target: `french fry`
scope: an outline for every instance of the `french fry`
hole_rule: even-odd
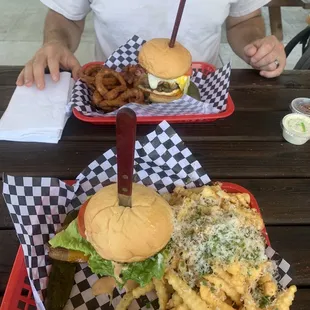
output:
[[[137,299],[149,292],[153,290],[154,289],[154,285],[153,282],[148,283],[146,286],[142,287],[139,287],[135,288],[132,292],[134,298]]]
[[[260,231],[261,230],[264,228],[264,223],[261,216],[257,213],[255,209],[246,209],[242,207],[235,207],[234,209],[236,213],[240,214],[241,215],[240,218],[244,217],[244,221],[243,221],[245,226],[254,226],[256,229]]]
[[[187,305],[183,303],[183,304],[180,305],[175,308],[177,310],[190,310],[188,306]]]
[[[208,286],[201,285],[200,288],[200,295],[203,300],[214,308],[218,307],[218,309],[225,310],[234,310],[234,308],[233,308],[218,298],[213,294]]]
[[[237,206],[241,206],[245,208],[250,208],[250,195],[246,193],[232,193],[230,197],[230,201],[237,205]]]
[[[168,302],[167,305],[167,309],[170,309],[175,308],[183,303],[183,301],[181,297],[179,296],[177,292],[174,292],[171,298]]]
[[[134,299],[137,299],[154,289],[154,284],[151,282],[144,287],[138,287],[134,289],[130,292],[125,294],[123,298],[122,298],[120,302],[115,309],[116,310],[127,310],[131,303]]]
[[[275,296],[278,290],[277,284],[270,273],[267,273],[261,277],[258,282],[261,286],[264,294],[266,296]]]
[[[217,267],[213,267],[213,269],[214,273],[224,280],[226,282],[231,284],[231,286],[233,286],[240,295],[243,295],[245,291],[246,282],[245,281],[245,277],[244,277],[240,274],[237,276],[230,275],[229,273],[225,271],[221,268]]]
[[[243,310],[258,310],[259,308],[256,304],[256,303],[253,298],[251,294],[248,292],[244,295],[243,300],[244,306],[240,309]]]
[[[249,287],[253,288],[254,287],[255,287],[258,280],[263,273],[264,265],[265,264],[260,264],[257,268],[253,267],[248,267],[248,271],[247,269],[248,276],[246,280],[248,283]]]
[[[287,289],[279,294],[272,306],[269,308],[267,309],[270,310],[289,310],[291,306],[295,296],[297,289],[295,285],[292,285]]]
[[[183,280],[178,277],[174,271],[168,271],[166,274],[166,278],[168,281],[173,287],[177,293],[181,296],[184,302],[189,308],[191,310],[208,310],[213,309],[203,301],[200,297],[200,296],[195,293]]]
[[[115,310],[127,310],[127,309],[130,305],[133,300],[135,299],[132,292],[125,294],[116,307]]]
[[[156,292],[158,297],[159,302],[160,310],[165,310],[167,305],[168,299],[168,294],[165,285],[164,280],[160,280],[156,278],[153,278],[153,283],[155,287]]]
[[[242,274],[241,271],[241,266],[239,262],[235,262],[230,264],[226,267],[227,273],[228,271],[231,275],[235,276],[239,276],[238,275]]]
[[[229,297],[239,306],[241,305],[241,295],[232,287],[225,281],[221,278],[218,277],[214,275],[208,275],[203,277],[211,283],[214,284],[217,288],[221,288],[226,294]]]

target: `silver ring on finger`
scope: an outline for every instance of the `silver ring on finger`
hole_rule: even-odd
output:
[[[277,58],[274,62],[276,66],[276,69],[278,69],[280,65],[279,61],[278,60]]]

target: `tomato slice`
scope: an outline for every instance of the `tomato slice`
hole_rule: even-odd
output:
[[[190,69],[187,71],[185,75],[188,76],[192,76],[193,70],[191,66]]]
[[[81,207],[79,211],[77,220],[78,228],[79,232],[82,237],[86,239],[85,230],[85,226],[84,217],[86,209],[87,206],[90,199],[88,199]]]

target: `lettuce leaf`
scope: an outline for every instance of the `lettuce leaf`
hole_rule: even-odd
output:
[[[114,272],[114,265],[112,261],[101,258],[92,245],[79,234],[77,224],[77,220],[72,221],[68,227],[54,236],[49,242],[52,247],[62,247],[67,249],[80,251],[89,257],[88,264],[93,273],[103,276],[111,276],[115,277]],[[165,249],[154,256],[149,258],[144,261],[126,264],[123,265],[120,276],[122,283],[118,283],[120,287],[128,280],[135,280],[140,286],[144,286],[150,282],[154,277],[160,279],[164,273],[167,261],[167,249]]]
[[[144,261],[127,264],[123,267],[121,273],[124,284],[128,280],[133,280],[137,282],[140,286],[144,286],[151,282],[152,278],[156,278],[160,279],[163,275],[165,270],[165,259],[163,253],[159,253],[154,256]]]
[[[88,264],[93,273],[103,276],[114,276],[114,268],[112,262],[113,261],[105,260],[99,256],[91,244],[85,239],[80,235],[78,231],[77,220],[73,220],[66,229],[60,232],[53,237],[49,242],[52,247],[62,247],[71,250],[75,250],[83,252],[85,255],[89,256]]]

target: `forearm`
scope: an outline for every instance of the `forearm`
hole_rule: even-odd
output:
[[[261,39],[265,37],[265,26],[263,18],[260,14],[241,22],[237,24],[233,25],[232,18],[227,23],[227,38],[230,45],[235,53],[241,58],[247,62],[250,60],[245,56],[244,51],[244,47],[249,44],[256,40]]]
[[[75,52],[79,45],[80,41],[84,28],[85,20],[75,21],[69,20],[60,14],[52,10],[49,10],[46,17],[45,21],[44,34],[44,44],[55,41],[60,42],[69,48],[73,52]]]

